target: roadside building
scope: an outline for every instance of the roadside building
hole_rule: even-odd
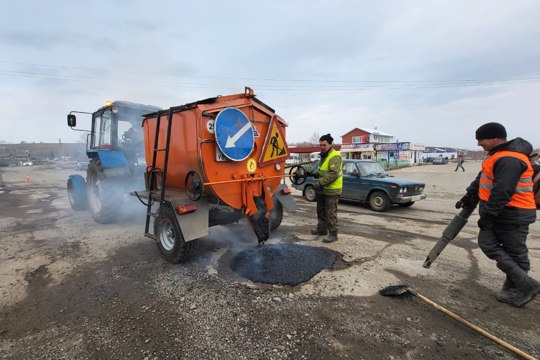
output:
[[[341,152],[343,157],[347,159],[371,159],[375,160],[376,158],[375,144],[384,143],[390,143],[394,142],[394,136],[375,128],[355,128],[341,136],[342,142]]]
[[[399,142],[394,135],[381,131],[376,128],[372,129],[364,128],[356,128],[342,135],[341,155],[346,159],[370,159],[378,161],[387,168],[391,168],[403,166],[408,166],[422,163],[423,159],[422,154],[426,146],[407,142]]]
[[[411,166],[417,164],[421,164],[423,161],[423,154],[425,147],[424,145],[407,142],[396,142],[398,143],[376,144],[375,147],[378,162],[386,163],[387,168],[394,168],[406,166]]]

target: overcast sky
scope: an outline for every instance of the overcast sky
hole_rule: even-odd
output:
[[[81,135],[67,127],[65,118],[69,110],[94,111],[106,100],[123,100],[150,104],[168,108],[209,97],[243,92],[246,85],[252,87],[260,100],[272,107],[288,122],[287,139],[289,143],[309,140],[315,132],[320,135],[330,132],[339,144],[342,135],[355,128],[377,128],[404,141],[430,145],[478,149],[474,136],[475,129],[485,122],[496,121],[505,124],[510,138],[521,136],[540,147],[540,1],[477,0],[427,1],[324,1],[310,0],[226,1],[132,1],[126,0],[92,1],[2,1],[0,20],[0,142],[80,142]],[[90,127],[81,118],[78,125]]]

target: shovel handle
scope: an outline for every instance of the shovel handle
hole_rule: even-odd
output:
[[[536,358],[526,353],[510,344],[479,327],[475,325],[464,319],[458,315],[448,310],[420,294],[414,293],[415,297],[416,296],[426,303],[454,319],[458,321],[481,334],[502,346],[520,356],[525,359],[530,360],[536,360]]]

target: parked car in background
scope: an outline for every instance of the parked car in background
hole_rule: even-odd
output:
[[[26,161],[22,163],[22,166],[33,166],[33,162],[30,161]]]
[[[438,157],[437,157],[433,159],[432,164],[437,165],[443,165],[448,163],[448,158]]]
[[[383,212],[389,210],[392,205],[396,204],[402,207],[408,207],[412,205],[417,201],[427,198],[423,192],[425,187],[424,183],[414,180],[393,177],[388,174],[377,161],[369,160],[351,160],[347,159],[343,161],[343,191],[340,199],[358,201],[369,205],[372,210],[379,212]],[[317,196],[314,186],[315,179],[309,176],[304,183],[300,185],[293,185],[293,187],[301,191],[304,197],[309,201],[315,201]],[[314,171],[318,165],[317,162],[311,170]]]

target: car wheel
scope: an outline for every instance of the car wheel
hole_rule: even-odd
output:
[[[404,208],[412,206],[414,203],[414,201],[410,201],[412,202],[402,203],[397,204],[401,207],[405,207]]]
[[[313,186],[306,186],[304,190],[304,195],[305,199],[311,202],[315,201],[317,197],[317,194]]]
[[[378,212],[384,212],[388,210],[390,208],[391,204],[389,199],[385,192],[379,191],[374,191],[370,196],[368,201],[371,209]]]

